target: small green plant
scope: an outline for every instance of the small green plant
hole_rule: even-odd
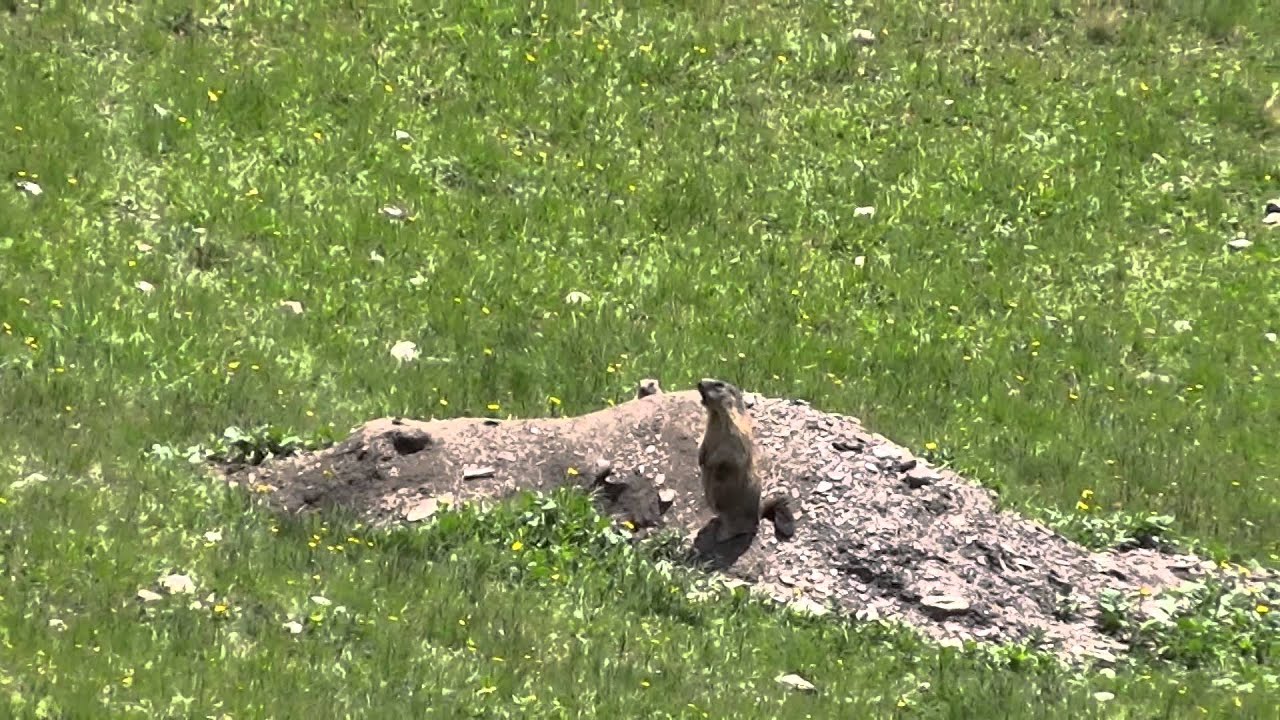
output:
[[[162,444],[153,444],[145,453],[148,458],[158,461],[166,461],[181,457],[193,464],[212,462],[223,464],[240,464],[259,465],[270,459],[288,457],[304,450],[310,451],[329,446],[333,441],[329,433],[318,433],[309,439],[269,424],[263,424],[248,430],[235,426],[229,426],[219,435],[213,435],[206,443],[193,445],[179,451],[171,446]]]
[[[1087,547],[1097,550],[1109,549],[1124,550],[1138,548],[1157,549],[1171,551],[1178,547],[1173,530],[1174,516],[1165,514],[1113,511],[1105,512],[1095,498],[1093,489],[1083,489],[1073,512],[1065,512],[1052,508],[1039,509],[1034,512],[1051,527]]]
[[[1100,594],[1098,600],[1099,611],[1098,624],[1102,631],[1112,635],[1123,636],[1131,627],[1131,623],[1134,606],[1133,602],[1120,591],[1112,589],[1105,589]]]

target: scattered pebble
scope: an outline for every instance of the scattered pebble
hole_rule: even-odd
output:
[[[38,196],[43,194],[43,190],[38,183],[28,180],[20,180],[16,182],[16,187],[20,190],[32,196]]]
[[[299,316],[304,313],[304,308],[301,302],[295,301],[287,301],[281,301],[279,306],[281,313],[288,315]]]
[[[1238,237],[1231,240],[1226,243],[1227,247],[1237,251],[1246,249],[1252,246],[1253,242],[1244,237]]]
[[[390,352],[393,358],[402,363],[414,361],[420,356],[420,352],[414,342],[410,341],[402,340],[393,345]]]
[[[953,595],[930,595],[920,599],[919,604],[936,615],[943,616],[962,614],[970,610],[970,603],[963,598]]]
[[[162,588],[171,595],[182,594],[194,594],[196,589],[194,581],[187,575],[175,573],[163,576],[159,579],[159,583]]]
[[[463,469],[463,480],[470,480],[493,477],[496,473],[496,468],[489,466],[468,466]]]
[[[803,692],[813,692],[817,689],[811,682],[796,674],[785,674],[779,676],[775,679],[779,684],[792,689]]]
[[[397,205],[387,205],[380,208],[379,212],[386,217],[395,220],[402,220],[407,218],[409,214],[407,209]]]
[[[875,33],[867,29],[859,28],[852,31],[851,36],[854,42],[866,46],[873,45],[877,39]]]

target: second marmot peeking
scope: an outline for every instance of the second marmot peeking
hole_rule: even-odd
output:
[[[707,421],[699,452],[699,467],[706,500],[719,519],[715,540],[721,542],[745,534],[756,534],[760,517],[767,517],[773,522],[777,535],[789,538],[795,533],[795,519],[789,496],[773,494],[762,502],[762,487],[756,464],[752,422],[747,412],[742,391],[731,383],[709,378],[697,383],[702,405],[707,409]]]

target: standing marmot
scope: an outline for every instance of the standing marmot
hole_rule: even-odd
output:
[[[755,448],[752,436],[753,427],[745,406],[742,391],[731,383],[709,378],[697,383],[702,402],[707,411],[707,423],[699,451],[699,466],[706,500],[719,519],[715,540],[721,542],[743,534],[755,534],[760,517],[768,517],[773,521],[777,534],[790,538],[795,532],[794,514],[788,497],[780,495],[770,497],[761,503],[762,487],[755,463]]]

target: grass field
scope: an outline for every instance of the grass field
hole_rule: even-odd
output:
[[[1049,518],[1071,515],[1085,490],[1102,513],[1170,513],[1177,532],[1219,552],[1272,563],[1280,553],[1280,385],[1276,234],[1260,225],[1264,201],[1280,194],[1280,12],[1235,0],[1133,0],[1119,10],[1057,2],[627,2],[73,3],[0,2],[0,523],[0,712],[20,717],[602,717],[1275,717],[1280,695],[1271,659],[1222,676],[1212,668],[1122,667],[1114,673],[1071,674],[1021,650],[938,650],[896,630],[791,619],[743,600],[699,603],[694,580],[610,541],[584,508],[565,497],[549,530],[534,499],[487,520],[459,515],[421,532],[376,535],[339,518],[283,525],[185,467],[148,458],[152,445],[184,447],[232,425],[270,424],[309,437],[337,436],[372,416],[580,413],[620,399],[645,375],[677,388],[708,374],[847,414],[997,490],[1008,504]],[[167,573],[189,573],[197,593],[140,607],[134,594]],[[804,674],[821,692],[780,694],[774,676]],[[401,365],[388,352],[400,340],[416,342],[422,357]],[[1243,235],[1254,244],[1236,253],[1225,244]]]

